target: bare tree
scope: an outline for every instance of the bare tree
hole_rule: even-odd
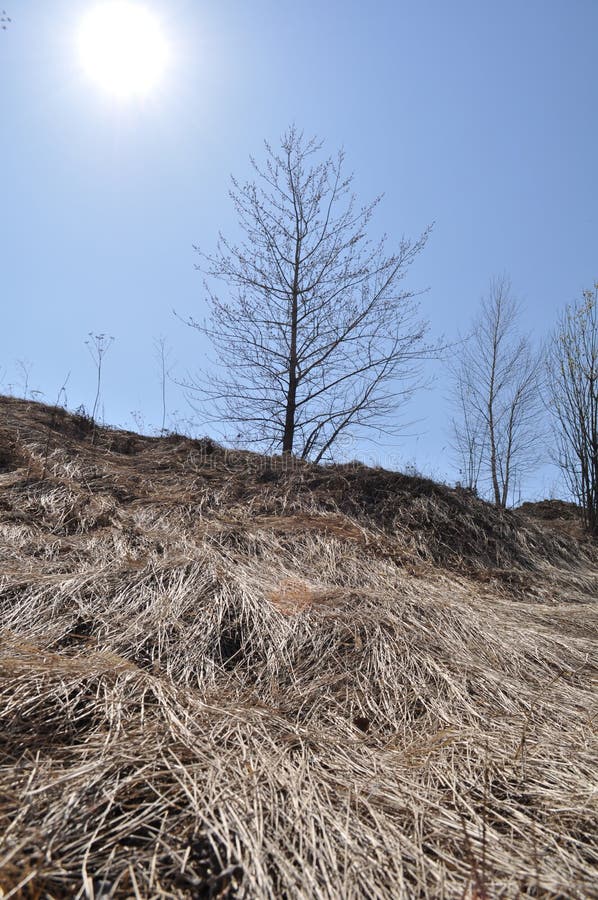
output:
[[[492,499],[496,506],[506,507],[524,473],[539,462],[538,443],[541,413],[541,354],[533,350],[530,337],[519,333],[519,304],[511,297],[511,285],[505,275],[491,280],[489,292],[482,300],[481,308],[468,339],[463,342],[459,359],[452,367],[452,388],[456,411],[452,424],[455,446],[460,460],[462,477],[467,487],[475,490],[484,479],[489,485]]]
[[[321,156],[322,144],[314,138],[307,139],[293,127],[283,137],[278,152],[266,143],[266,161],[262,167],[251,157],[255,180],[241,184],[233,178],[231,195],[244,237],[236,244],[220,235],[215,255],[201,254],[210,314],[207,322],[188,321],[213,341],[220,370],[205,373],[187,386],[198,391],[216,421],[233,423],[237,436],[264,449],[321,461],[342,432],[384,426],[401,401],[410,395],[416,385],[420,361],[434,350],[426,343],[427,323],[418,320],[414,294],[400,287],[407,270],[426,243],[429,227],[415,242],[402,238],[395,252],[386,253],[386,237],[372,243],[366,232],[380,199],[359,207],[352,191],[352,176],[343,173],[343,152],[327,158]],[[214,280],[228,286],[226,300],[213,291]]]
[[[573,495],[582,508],[586,526],[591,533],[598,536],[598,281],[591,290],[584,291],[581,301],[565,308],[552,339],[548,360],[551,409],[556,427],[558,455],[558,462]]]

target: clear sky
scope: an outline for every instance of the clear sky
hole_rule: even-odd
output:
[[[2,0],[13,21],[0,35],[0,390],[23,393],[19,359],[30,363],[29,384],[52,402],[68,372],[68,407],[93,406],[93,364],[84,345],[88,332],[106,332],[116,339],[105,360],[104,417],[111,424],[134,426],[133,411],[141,413],[146,431],[160,424],[160,390],[153,340],[165,336],[175,372],[181,375],[202,363],[207,347],[172,314],[203,316],[203,292],[192,244],[213,248],[219,228],[231,234],[236,224],[227,195],[230,174],[246,177],[250,152],[259,158],[264,137],[274,143],[291,122],[324,139],[330,152],[344,146],[360,200],[385,193],[374,230],[414,237],[435,220],[433,235],[409,277],[409,288],[429,288],[420,301],[434,334],[451,338],[468,324],[491,275],[507,271],[525,307],[525,323],[540,341],[552,326],[561,307],[598,279],[598,78],[596,74],[598,0],[373,0],[302,0],[138,0],[159,19],[172,55],[164,76],[144,98],[113,99],[82,72],[76,43],[81,20],[100,0]],[[428,474],[456,479],[448,448],[446,388],[443,366],[437,364],[435,386],[404,412],[405,421],[418,420],[403,439],[377,450],[379,461],[394,466],[413,461]],[[168,411],[188,415],[184,398],[169,386]],[[533,489],[547,493],[555,476],[547,469]]]

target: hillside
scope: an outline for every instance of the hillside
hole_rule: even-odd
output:
[[[102,428],[56,407],[0,397],[0,897],[335,898],[598,898],[598,821],[596,713],[598,558],[595,547],[535,510],[502,513],[468,494],[422,479],[356,465],[321,467],[225,450],[210,440],[148,437]]]

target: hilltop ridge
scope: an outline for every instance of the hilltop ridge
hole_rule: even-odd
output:
[[[595,709],[598,558],[595,545],[544,521],[545,506],[502,512],[468,493],[413,476],[353,464],[322,466],[226,449],[208,438],[153,437],[97,426],[87,417],[29,401],[0,397],[0,819],[0,890],[25,896],[262,897],[591,897],[598,878]]]
[[[544,563],[567,564],[593,554],[590,544],[541,527],[543,520],[575,515],[572,506],[555,500],[544,504],[524,504],[520,512],[500,510],[460,488],[451,488],[427,478],[367,466],[358,462],[319,466],[300,460],[224,448],[209,438],[195,439],[176,434],[152,437],[96,425],[86,416],[31,401],[0,397],[0,473],[26,469],[27,478],[81,485],[88,497],[102,496],[107,511],[112,497],[116,508],[155,502],[176,506],[197,504],[196,513],[202,518],[217,519],[221,513],[233,521],[237,517],[280,517],[289,528],[297,517],[312,515],[311,525],[332,527],[334,515],[337,527],[355,530],[355,522],[395,541],[419,558],[455,570],[474,571],[484,568],[532,570]],[[89,467],[80,479],[74,466]],[[80,523],[81,528],[92,526],[92,521]],[[77,523],[73,520],[69,527],[77,531]]]

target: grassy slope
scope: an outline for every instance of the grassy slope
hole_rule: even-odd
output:
[[[0,893],[27,896],[371,898],[412,897],[593,897],[598,878],[595,715],[597,558],[594,548],[518,514],[497,512],[478,500],[428,481],[358,466],[322,468],[299,464],[291,470],[248,453],[226,453],[208,440],[154,439],[101,429],[92,445],[88,422],[41,405],[0,397]]]

